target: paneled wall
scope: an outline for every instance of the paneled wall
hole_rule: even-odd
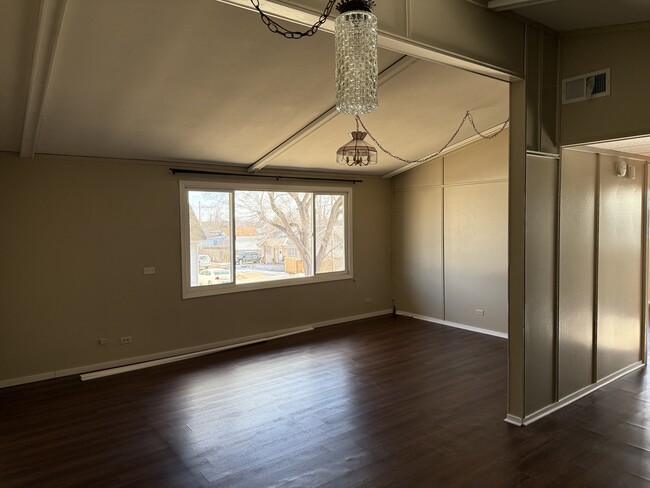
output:
[[[642,357],[644,254],[644,196],[646,164],[630,155],[597,153],[588,150],[564,149],[561,160],[529,156],[527,166],[526,246],[525,391],[525,422],[533,420],[563,401],[567,401],[640,364]],[[623,161],[636,168],[636,179],[616,177],[615,161]]]
[[[589,385],[592,381],[594,325],[594,315],[596,231],[596,199],[598,184],[598,163],[595,154],[575,151],[565,151],[565,157],[561,169],[562,186],[560,191],[562,207],[559,231],[562,239],[562,248],[559,257],[559,320],[562,325],[559,329],[559,349],[558,353],[559,383],[559,397],[562,398]]]
[[[561,56],[557,55],[557,34],[535,26],[527,26],[526,80],[511,84],[511,126],[509,180],[509,370],[508,421],[518,424],[529,423],[642,364],[645,344],[642,340],[645,313],[643,290],[644,247],[643,243],[646,169],[645,163],[619,154],[599,154],[570,149],[558,154],[560,144],[579,143],[647,133],[647,118],[643,114],[643,98],[636,97],[645,68],[631,65],[633,48],[647,40],[650,24],[565,34],[561,40]],[[555,71],[559,65],[562,71],[558,79],[611,66],[611,96],[568,105],[559,105]],[[636,167],[636,179],[616,178],[612,160],[622,158]],[[561,106],[561,125],[554,124],[555,114]]]
[[[403,312],[479,328],[498,333],[507,334],[507,247],[508,203],[507,199],[508,135],[504,133],[492,140],[479,142],[449,155],[418,167],[393,178],[394,204],[393,214],[394,230],[393,253],[394,299],[397,309]],[[483,315],[477,315],[477,309],[483,311]]]
[[[599,247],[598,257],[597,350],[597,379],[602,379],[641,359],[640,354],[643,303],[642,294],[643,264],[643,211],[644,163],[602,154],[599,157],[600,178],[598,239]],[[636,180],[616,177],[614,166],[616,160],[622,160],[636,167]]]
[[[529,157],[527,161],[526,247],[526,275],[525,284],[526,300],[525,345],[526,349],[525,362],[526,381],[525,385],[526,407],[535,411],[551,403],[554,398],[554,329],[556,286],[556,250],[557,190],[558,173],[557,160],[543,157]]]

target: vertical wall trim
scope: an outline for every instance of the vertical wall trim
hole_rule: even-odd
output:
[[[526,344],[527,306],[526,274],[527,252],[527,227],[528,181],[527,176],[528,170],[527,135],[529,130],[527,113],[529,108],[527,104],[529,85],[526,80],[524,92],[524,114],[523,118],[524,126],[524,163],[523,180],[524,186],[523,199],[524,203],[523,214],[523,230],[522,275],[522,294],[523,316],[521,344],[522,352],[522,406],[523,410],[521,415],[523,419],[527,411],[527,404],[526,385],[527,379]],[[524,49],[524,73],[527,73],[527,66],[529,62],[530,25],[527,22],[525,26]]]
[[[411,0],[406,0],[405,3],[405,26],[406,38],[410,39],[411,37]]]
[[[526,100],[527,82],[523,80],[510,84],[510,106],[511,128],[509,136],[508,228],[508,388],[508,415],[520,418],[525,417],[525,323],[526,319],[525,302],[526,285],[525,280],[526,262],[525,236],[526,226],[526,173],[527,169],[526,136]]]
[[[542,107],[543,105],[542,86],[544,79],[544,49],[545,33],[543,29],[540,29],[537,58],[538,70],[537,106],[536,117],[536,125],[535,129],[536,133],[537,145],[536,150],[541,151],[543,150],[542,145]]]
[[[642,304],[641,348],[641,361],[647,365],[648,329],[648,298],[649,260],[649,243],[650,237],[648,217],[648,211],[650,184],[650,180],[649,171],[650,167],[648,161],[644,165],[644,179],[643,208],[643,237],[644,241],[642,246],[643,252],[642,295],[643,299]]]
[[[559,35],[557,43],[556,77],[557,81],[556,86],[556,97],[555,106],[558,107],[555,112],[556,116],[555,135],[555,145],[559,153],[562,154],[562,150],[560,146],[561,128],[561,109],[562,85],[561,81],[562,67],[562,37]]]
[[[441,210],[442,214],[441,243],[441,251],[442,257],[441,270],[442,274],[443,314],[443,319],[447,320],[446,311],[447,296],[446,293],[446,270],[445,247],[446,243],[445,236],[446,236],[445,229],[446,224],[445,205],[446,196],[445,181],[445,157],[443,157],[441,162],[442,166],[442,181],[443,185],[442,190],[442,195]]]
[[[560,266],[561,240],[561,202],[562,180],[562,160],[561,157],[557,160],[557,189],[556,220],[555,260],[555,284],[554,315],[554,321],[553,340],[554,346],[553,350],[554,358],[553,362],[554,366],[554,402],[558,402],[560,397],[559,389],[560,377],[560,366],[559,362],[560,354]]]
[[[595,197],[594,248],[594,284],[593,307],[593,334],[592,357],[592,383],[598,382],[598,334],[599,312],[599,262],[600,240],[600,204],[601,182],[601,158],[600,154],[596,154],[596,184]]]

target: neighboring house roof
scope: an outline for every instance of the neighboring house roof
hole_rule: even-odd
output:
[[[254,250],[258,250],[259,246],[258,245],[258,236],[236,236],[235,247],[237,251]]]
[[[258,242],[260,247],[265,246],[276,247],[294,247],[293,243],[292,243],[288,237],[269,237],[271,238],[264,239]]]
[[[191,206],[190,207],[190,242],[198,241],[206,240],[206,236],[203,230],[200,222]]]

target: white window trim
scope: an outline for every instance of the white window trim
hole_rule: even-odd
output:
[[[182,297],[185,299],[274,288],[312,284],[353,279],[352,187],[348,186],[318,186],[303,182],[294,184],[256,183],[231,183],[185,180],[179,182],[182,285]],[[193,190],[205,191],[210,190],[231,192],[230,218],[234,225],[234,191],[241,190],[310,192],[315,195],[322,194],[345,194],[344,216],[345,222],[346,270],[342,271],[317,274],[307,277],[254,283],[238,284],[219,284],[194,287],[190,286],[190,252],[189,211],[188,192]],[[235,239],[231,237],[231,261],[235,258]],[[315,227],[315,214],[312,221]],[[234,260],[231,265],[235,271]],[[316,247],[314,234],[314,252]],[[234,278],[237,273],[232,273]]]

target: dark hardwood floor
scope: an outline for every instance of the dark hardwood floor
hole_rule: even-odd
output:
[[[583,486],[587,487],[650,486],[650,390],[645,370],[638,371],[524,429],[506,424],[506,341],[403,317],[383,317],[324,329],[183,362],[82,383],[76,376],[0,390],[0,487],[15,487],[433,487]]]

